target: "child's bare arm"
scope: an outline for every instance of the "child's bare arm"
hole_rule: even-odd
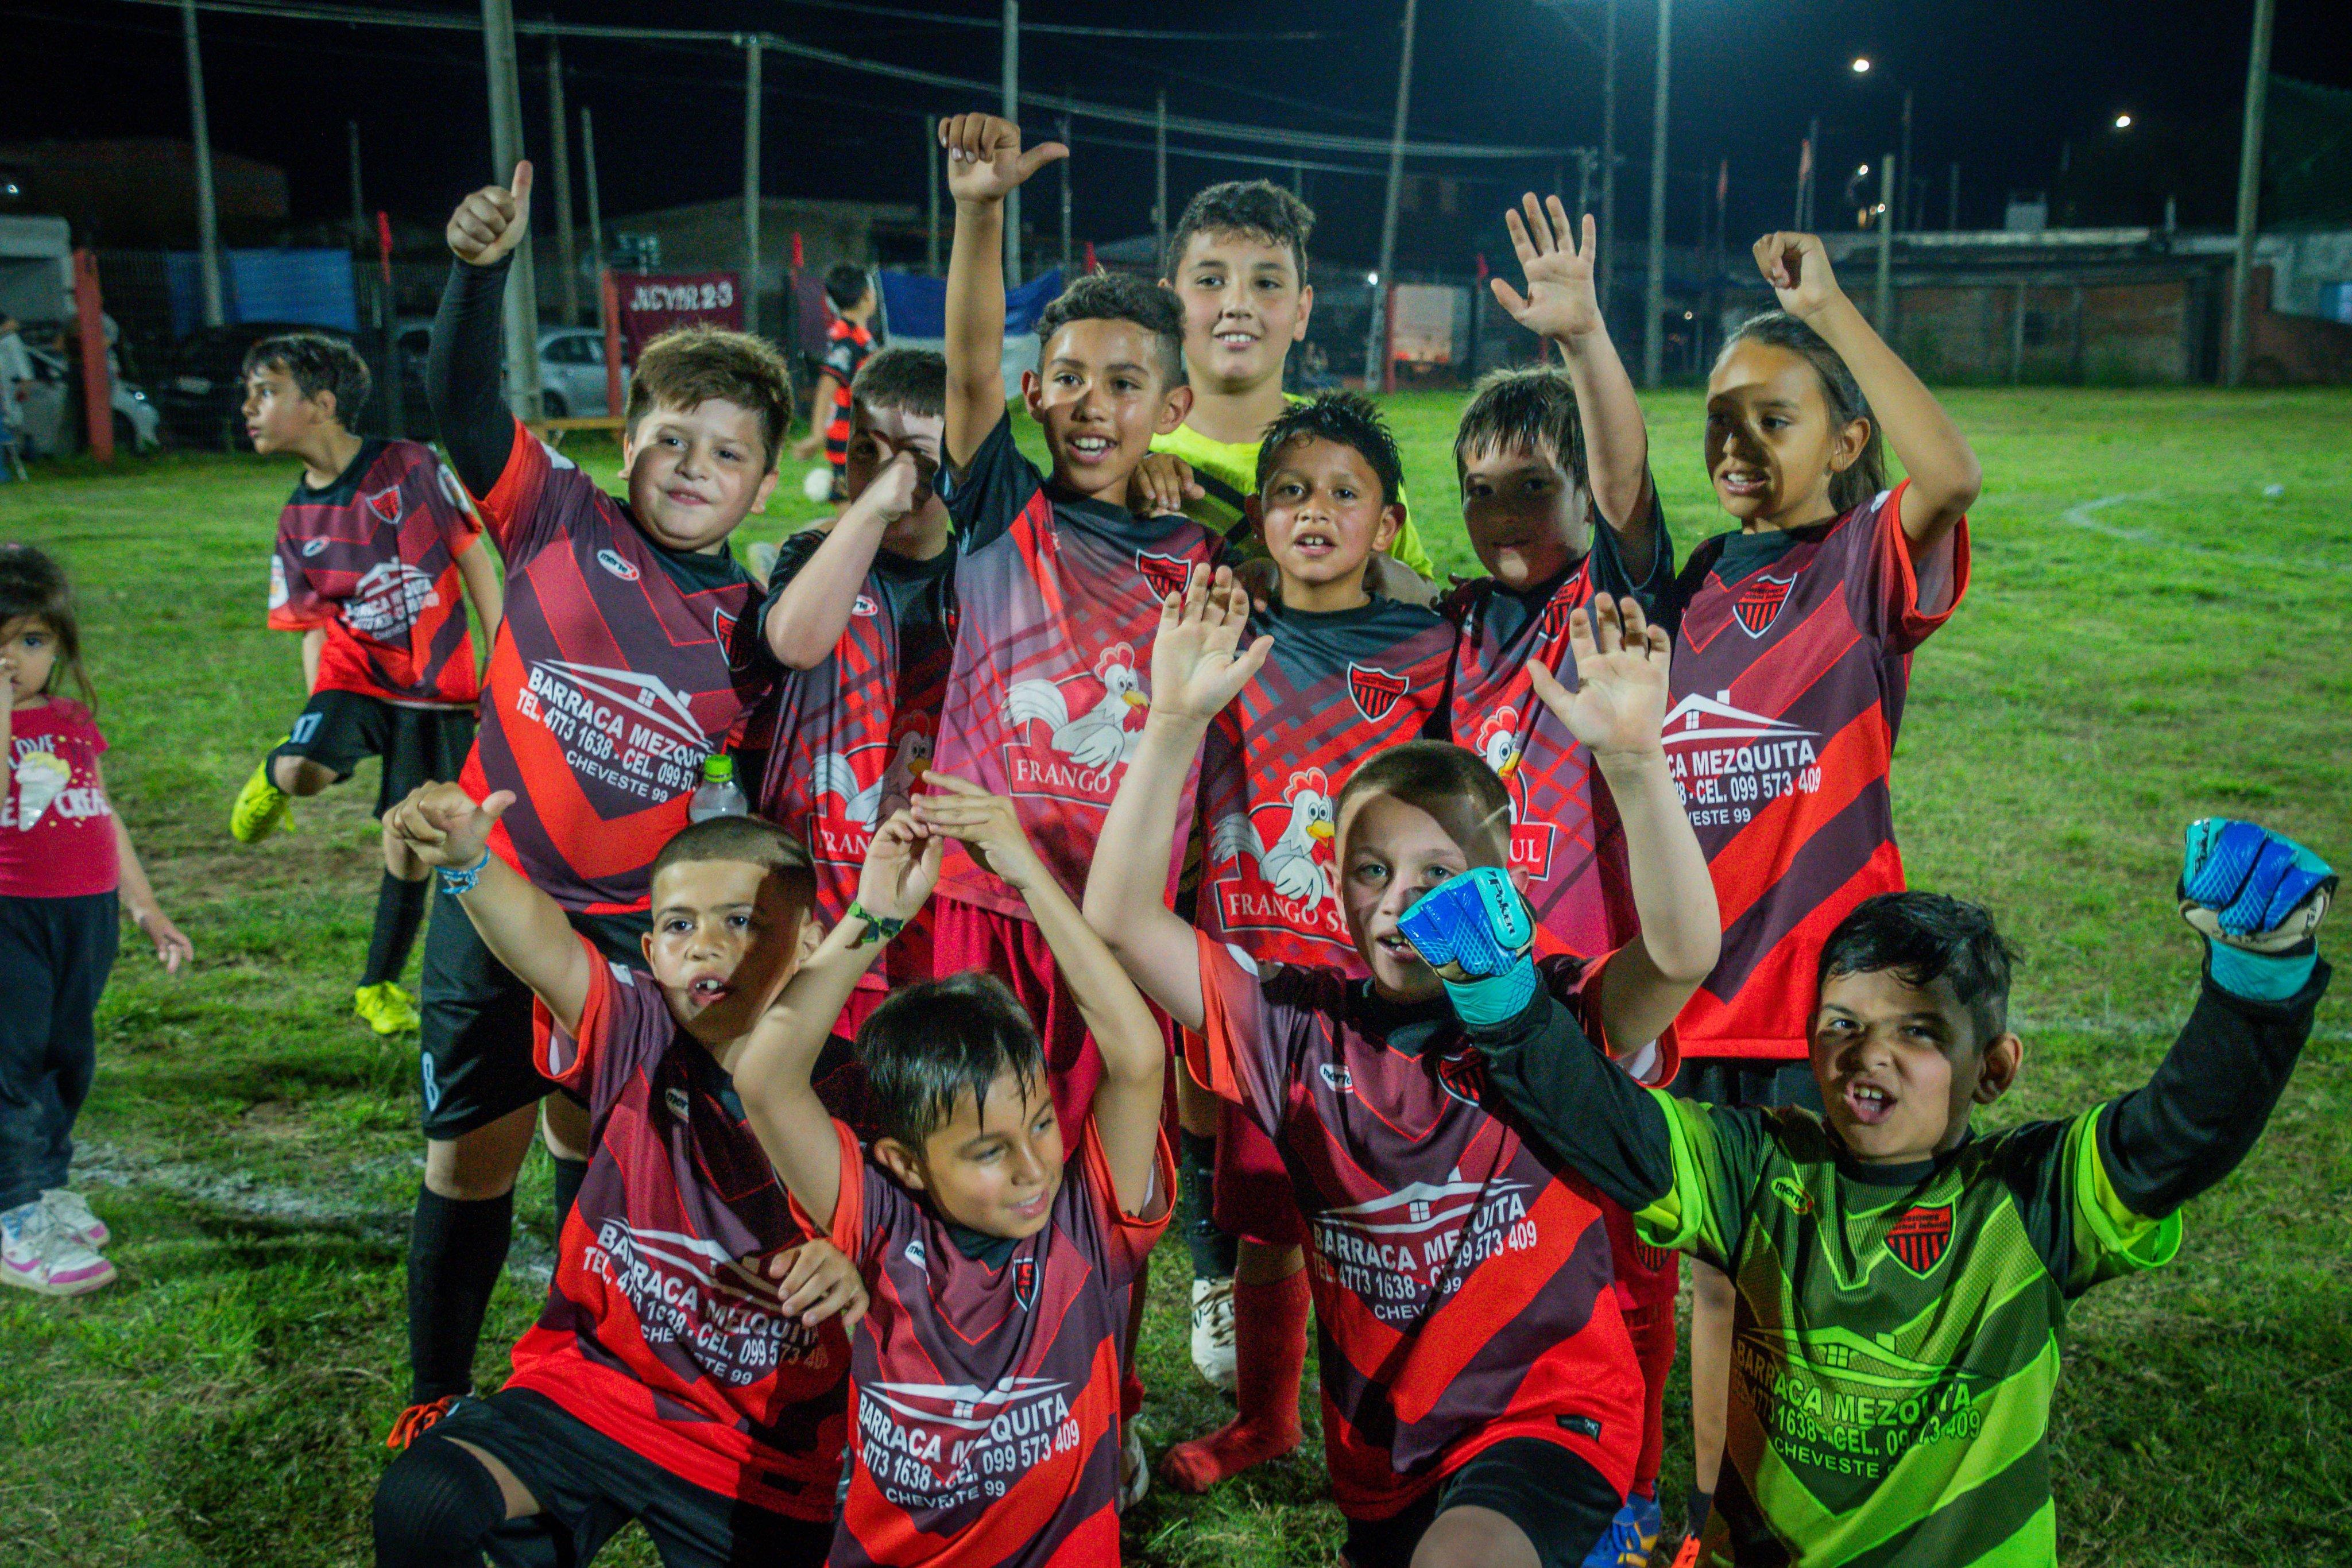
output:
[[[945,351],[948,366],[945,455],[952,471],[962,474],[1005,411],[1002,370],[1004,300],[1002,253],[1003,197],[1045,164],[1068,155],[1066,146],[1050,141],[1023,152],[1019,129],[1008,120],[984,114],[965,114],[942,120],[938,137],[948,160],[948,184],[957,206],[945,304]]]
[[[914,453],[902,450],[887,462],[862,494],[831,525],[824,538],[772,602],[762,629],[773,654],[789,669],[811,669],[833,653],[854,613],[856,600],[887,529],[913,507],[926,476]]]
[[[1837,283],[1821,240],[1812,235],[1782,232],[1765,235],[1754,245],[1756,261],[1785,309],[1805,320],[1843,359],[1879,421],[1884,435],[1909,477],[1900,521],[1916,558],[1941,542],[1981,493],[1982,469],[1968,441],[1926,386],[1883,340]]]
[[[1022,828],[1013,802],[961,779],[934,772],[925,778],[931,792],[917,798],[912,808],[919,820],[935,831],[965,843],[985,867],[1022,894],[1101,1052],[1103,1073],[1091,1105],[1121,1210],[1137,1214],[1149,1204],[1165,1071],[1166,1040],[1128,974],[1039,858]]]
[[[462,585],[480,623],[486,658],[488,646],[494,643],[503,614],[503,591],[491,554],[478,540],[456,558]]]
[[[717,1051],[719,1065],[731,1076],[751,1129],[787,1190],[818,1225],[830,1227],[839,1200],[841,1145],[811,1079],[815,1062],[857,983],[883,951],[887,936],[919,912],[939,875],[940,843],[903,810],[878,829],[872,839],[853,907],[793,977],[746,1036]]]
[[[1628,1050],[1658,1037],[1715,967],[1720,946],[1719,913],[1711,874],[1667,768],[1661,736],[1667,696],[1671,640],[1661,628],[1647,623],[1637,601],[1601,594],[1571,613],[1570,632],[1579,688],[1570,694],[1536,660],[1528,665],[1537,693],[1576,738],[1591,748],[1622,823],[1640,937],[1618,950],[1601,981],[1601,1017],[1612,1044]]]
[[[535,993],[564,1032],[576,1035],[593,978],[591,961],[562,909],[552,899],[486,849],[490,829],[517,799],[512,791],[497,791],[478,805],[458,784],[440,782],[419,786],[384,818],[388,832],[425,865],[460,873],[479,867],[472,887],[457,891],[458,901],[494,956]]]
[[[316,692],[327,633],[323,626],[312,626],[304,632],[300,647],[305,674],[305,690],[310,692]]]
[[[1169,595],[1152,653],[1152,701],[1143,735],[1102,825],[1100,843],[1118,849],[1094,857],[1084,897],[1085,916],[1141,990],[1180,1024],[1197,1030],[1205,1017],[1194,929],[1166,905],[1166,875],[1183,802],[1183,787],[1213,717],[1254,678],[1272,649],[1269,636],[1239,652],[1251,608],[1247,593],[1237,588],[1228,569],[1193,568],[1182,596]]]
[[[125,823],[118,813],[112,817],[119,865],[121,904],[137,929],[152,945],[157,957],[170,973],[176,974],[183,964],[193,962],[193,944],[162,911]],[[0,725],[0,754],[13,753],[5,726]],[[0,779],[0,789],[5,789],[5,779]],[[5,687],[5,677],[0,677],[0,687]]]
[[[1589,214],[1582,220],[1580,248],[1561,199],[1552,196],[1546,207],[1531,193],[1522,199],[1523,211],[1507,211],[1506,220],[1528,287],[1524,298],[1498,275],[1490,281],[1495,296],[1520,324],[1559,344],[1575,392],[1585,448],[1589,492],[1603,521],[1618,535],[1621,555],[1634,581],[1648,577],[1656,532],[1648,497],[1647,434],[1635,391],[1607,329],[1593,282],[1598,244],[1594,221]]]

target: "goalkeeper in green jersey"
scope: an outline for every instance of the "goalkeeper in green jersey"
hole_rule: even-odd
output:
[[[2165,1263],[2181,1245],[2180,1207],[2232,1171],[2258,1139],[2305,1041],[2330,974],[2313,940],[2336,880],[2316,855],[2251,823],[2206,819],[2189,827],[2178,898],[2207,949],[2192,1015],[2148,1084],[2072,1117],[1973,1134],[1970,1108],[1997,1101],[2018,1079],[2025,1047],[2005,1019],[2011,954],[1980,905],[1915,891],[1868,899],[1832,931],[1821,956],[1809,1058],[1827,1112],[1712,1108],[1643,1088],[1610,1063],[1545,988],[1529,985],[1526,906],[1500,874],[1475,870],[1440,886],[1403,916],[1404,935],[1444,977],[1495,1090],[1560,1157],[1631,1210],[1644,1241],[1689,1252],[1731,1275],[1738,1292],[1727,1467],[1693,1560],[1701,1564],[1927,1568],[2055,1563],[2046,1426],[2069,1302],[2090,1285]]]

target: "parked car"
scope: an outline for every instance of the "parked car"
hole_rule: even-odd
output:
[[[609,413],[603,331],[591,328],[549,328],[540,334],[540,370],[543,414],[549,418],[599,416]],[[411,319],[397,329],[397,340],[404,364],[420,376],[430,345],[431,322]],[[422,406],[421,380],[414,395],[414,406]],[[623,376],[625,394],[629,374],[625,367]]]
[[[263,339],[292,331],[317,331],[349,340],[352,335],[332,329],[285,322],[240,322],[203,329],[180,341],[172,353],[169,377],[157,392],[164,423],[182,444],[194,447],[234,452],[249,450],[243,415],[243,364],[247,350]],[[355,345],[373,373],[374,364],[362,341]]]
[[[77,392],[79,381],[70,377],[66,360],[50,349],[28,343],[24,346],[35,373],[14,415],[22,426],[26,454],[38,456],[58,456],[79,450],[85,443],[86,426]],[[152,451],[161,445],[163,424],[157,407],[141,387],[117,378],[112,384],[110,400],[115,442],[119,450]]]

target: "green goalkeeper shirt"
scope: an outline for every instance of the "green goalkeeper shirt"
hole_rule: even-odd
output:
[[[1711,1107],[1640,1087],[1563,1030],[1547,996],[1510,1024],[1470,1031],[1486,1053],[1490,1078],[1536,1136],[1631,1209],[1644,1241],[1689,1252],[1730,1275],[1737,1289],[1727,1454],[1698,1560],[1713,1568],[1840,1564],[1884,1568],[2007,1568],[2057,1561],[2046,1430],[2069,1303],[2089,1286],[2165,1263],[2180,1247],[2179,1203],[2231,1170],[2258,1135],[2308,1032],[2327,973],[2323,964],[2303,995],[2273,1007],[2205,987],[2187,1028],[2149,1085],[2077,1115],[1969,1137],[1949,1153],[1906,1166],[1868,1166],[1853,1160],[1811,1112]]]

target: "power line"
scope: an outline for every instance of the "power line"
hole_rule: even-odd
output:
[[[1172,29],[1129,28],[1037,23],[1023,19],[1022,32],[1066,37],[1179,42],[1276,42],[1323,40],[1331,36],[1325,31],[1292,31],[1267,33],[1204,32]],[[784,3],[819,9],[938,25],[964,26],[994,32],[1001,25],[996,18],[948,13],[929,13],[864,3],[860,0],[784,0]]]

